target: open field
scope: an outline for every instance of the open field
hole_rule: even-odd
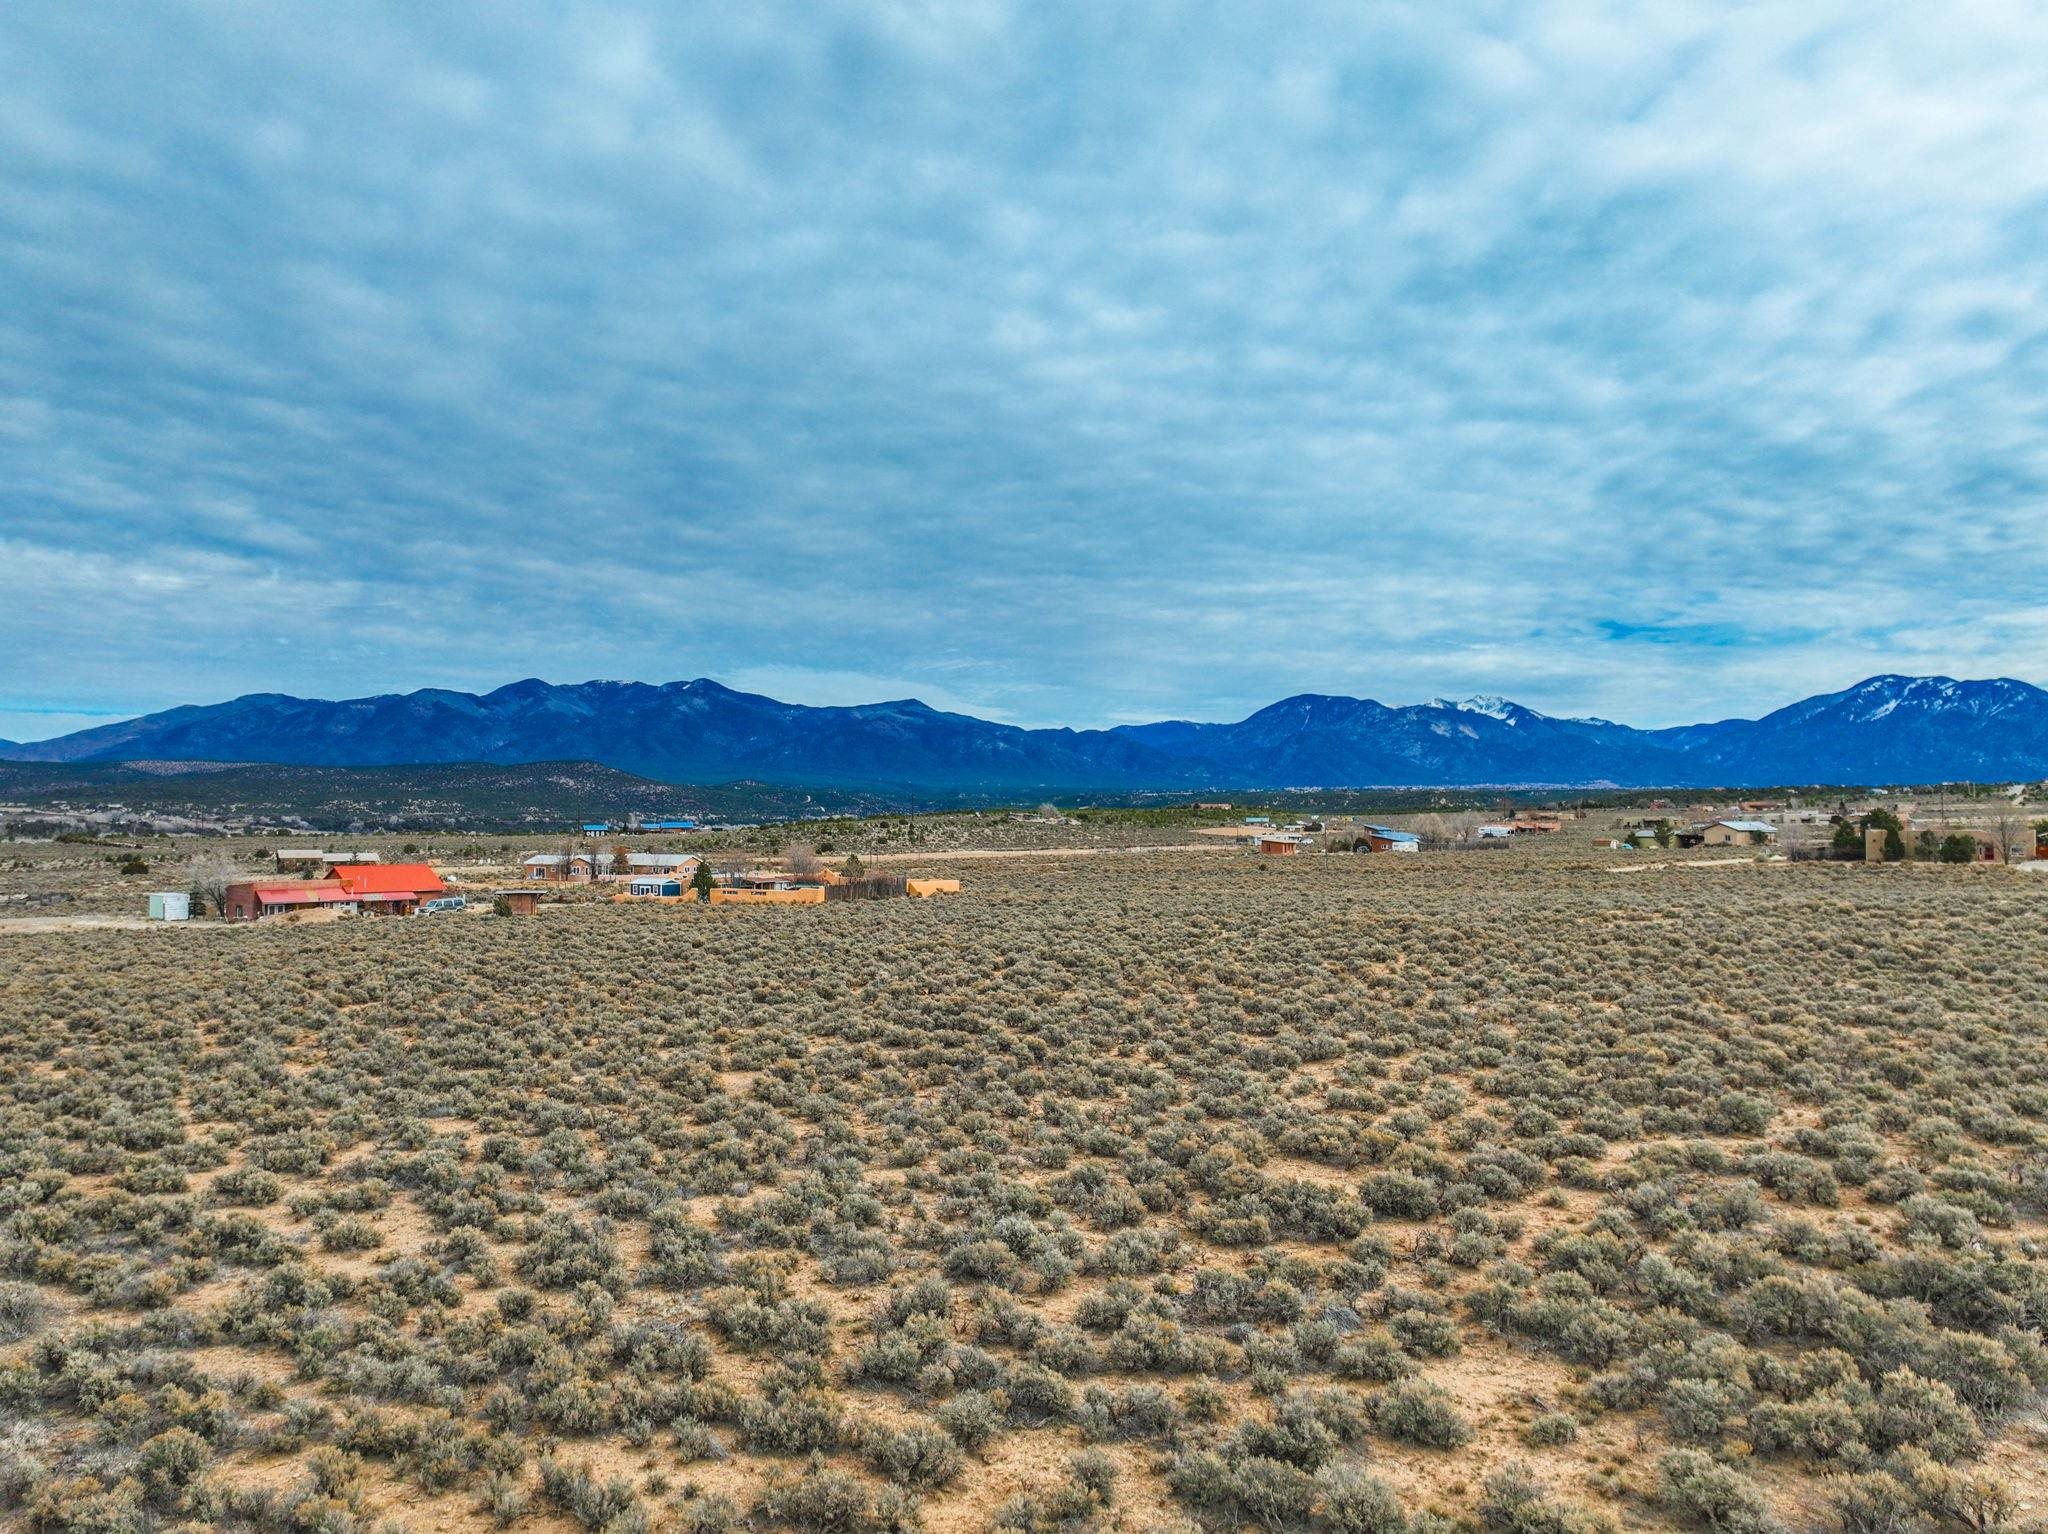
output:
[[[947,861],[963,896],[775,910],[563,906],[534,921],[487,917],[298,927],[0,930],[0,1518],[35,1530],[356,1529],[956,1531],[1281,1530],[1874,1529],[2022,1528],[2048,1517],[2048,1351],[2048,882],[2002,868],[1799,864],[1676,853],[1626,879],[1577,832],[1500,852],[1270,860],[1177,852]],[[22,879],[112,878],[54,855]]]

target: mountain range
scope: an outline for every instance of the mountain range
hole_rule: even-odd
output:
[[[2048,776],[2048,691],[2010,678],[1974,681],[1884,675],[1750,719],[1643,730],[1599,719],[1551,717],[1497,697],[1390,707],[1369,699],[1310,694],[1286,698],[1233,723],[1163,722],[1095,730],[1018,727],[933,709],[915,700],[816,708],[732,690],[707,679],[665,684],[519,681],[481,695],[437,689],[336,701],[263,693],[211,705],[184,706],[35,743],[0,744],[0,760],[39,762],[196,761],[361,767],[476,762],[588,761],[670,783],[730,782],[986,793],[1344,787],[1523,785],[1654,787],[2013,780]]]

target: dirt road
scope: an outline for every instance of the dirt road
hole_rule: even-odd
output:
[[[131,930],[163,929],[167,930],[214,931],[230,930],[230,925],[214,921],[164,922],[141,918],[97,915],[71,915],[67,916],[43,916],[0,919],[0,935],[98,929]]]
[[[860,854],[863,865],[897,862],[951,861],[980,861],[998,859],[1048,858],[1165,853],[1242,853],[1239,847],[1207,844],[1171,844],[1123,847],[1101,847],[974,850],[966,849]]]

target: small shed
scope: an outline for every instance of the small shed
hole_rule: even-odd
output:
[[[190,918],[189,893],[180,891],[153,892],[148,895],[148,918],[152,920],[175,921],[186,921]]]
[[[499,889],[494,894],[494,903],[504,914],[514,916],[536,916],[542,894],[536,889]]]
[[[1259,836],[1254,843],[1254,851],[1263,856],[1284,856],[1297,855],[1301,849],[1301,839],[1291,834],[1280,833]]]

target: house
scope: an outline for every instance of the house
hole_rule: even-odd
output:
[[[1199,811],[1228,811],[1234,806],[1229,802],[1198,802],[1192,807]]]
[[[1247,826],[1270,826],[1272,822],[1270,815],[1247,815],[1243,817],[1243,824]]]
[[[325,868],[344,863],[374,864],[381,861],[379,854],[374,852],[332,852],[314,849],[279,849],[275,854],[276,869],[280,872],[302,871]]]
[[[1361,837],[1370,852],[1418,853],[1420,849],[1420,838],[1415,834],[1384,826],[1366,823],[1359,826]]]
[[[927,878],[923,879],[912,878],[905,881],[905,893],[914,898],[929,898],[943,894],[960,893],[961,881],[957,879]]]
[[[221,919],[231,922],[251,922],[280,917],[327,920],[359,912],[360,902],[336,880],[298,880],[286,882],[264,881],[243,881],[227,885],[222,902]]]
[[[1305,839],[1289,833],[1274,833],[1257,836],[1252,848],[1260,855],[1275,856],[1297,855],[1301,850]]]
[[[1762,821],[1738,819],[1715,820],[1698,829],[1698,842],[1692,844],[1712,846],[1767,845],[1775,843],[1778,833],[1776,826]]]
[[[1511,815],[1509,825],[1512,834],[1544,834],[1560,832],[1562,828],[1562,818],[1556,815],[1542,812],[1518,811]]]
[[[692,818],[663,818],[647,820],[640,823],[638,829],[645,832],[678,832],[694,830],[698,823]]]
[[[693,876],[701,859],[692,854],[673,853],[627,852],[624,868],[618,867],[618,856],[612,851],[580,852],[569,854],[534,853],[522,859],[521,865],[529,882],[561,882],[647,875],[663,875],[687,881]]]
[[[608,834],[613,828],[608,822],[587,822],[580,824],[579,829],[583,834],[592,836]]]
[[[786,890],[812,885],[823,885],[829,881],[822,871],[816,875],[801,875],[781,870],[757,869],[738,872],[727,877],[725,882],[736,887],[757,889]]]
[[[693,876],[701,860],[693,854],[675,853],[628,852],[626,874],[634,876],[660,874],[687,881]]]
[[[1475,838],[1481,840],[1509,840],[1513,834],[1511,826],[1504,824],[1488,824],[1478,826],[1475,831]]]
[[[443,896],[447,893],[445,884],[430,866],[422,864],[400,864],[383,866],[348,866],[331,869],[330,876],[367,915],[414,915],[422,902]]]

